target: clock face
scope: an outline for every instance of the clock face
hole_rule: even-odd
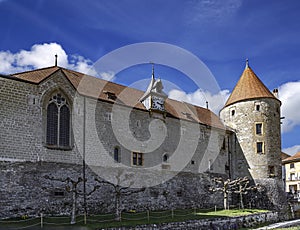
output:
[[[155,109],[163,111],[164,109],[164,101],[163,99],[159,97],[153,96],[152,99],[152,108]]]

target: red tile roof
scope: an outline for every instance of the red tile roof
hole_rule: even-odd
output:
[[[80,94],[113,103],[118,103],[138,109],[146,110],[145,106],[140,102],[140,98],[143,96],[144,92],[139,90],[121,85],[101,79],[78,72],[60,67],[56,66],[9,75],[12,77],[32,83],[38,84],[58,71],[62,72]],[[176,118],[194,122],[222,129],[226,128],[215,113],[207,109],[186,103],[170,99],[166,99],[165,108],[168,115]],[[107,92],[112,93],[116,96],[116,100],[107,97]]]
[[[291,157],[291,156],[283,152],[281,152],[281,159],[284,160],[290,157]]]
[[[296,154],[287,158],[283,160],[283,163],[296,162],[300,161],[300,152],[297,152]]]
[[[273,98],[278,100],[268,89],[248,65],[247,65],[240,78],[233,91],[227,101],[225,105],[225,107],[237,102],[246,100],[250,99],[261,98]]]

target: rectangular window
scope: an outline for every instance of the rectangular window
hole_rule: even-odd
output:
[[[256,123],[256,135],[262,135],[262,123]]]
[[[291,181],[292,180],[296,180],[295,175],[295,173],[291,173],[290,176]]]
[[[255,102],[254,110],[258,112],[261,111],[261,102]]]
[[[65,194],[64,190],[60,189],[55,189],[53,192],[54,197],[64,197],[65,195]]]
[[[225,139],[226,141],[225,137],[223,138],[222,147],[221,146],[222,150],[226,150],[226,143]]]
[[[208,163],[208,170],[211,171],[213,170],[213,160],[210,159]]]
[[[186,133],[186,128],[185,127],[181,127],[181,135],[185,135]]]
[[[295,168],[294,163],[291,163],[290,165],[290,169]]]
[[[275,177],[275,167],[273,166],[268,166],[269,176],[270,177]]]
[[[109,121],[113,120],[112,119],[112,113],[110,112],[106,112],[104,116],[104,120]]]
[[[115,147],[114,150],[114,161],[118,163],[120,163],[120,154],[119,147]]]
[[[202,129],[200,129],[200,135],[199,137],[201,140],[205,139],[205,131]]]
[[[264,145],[263,147],[263,142],[258,142],[256,143],[257,153],[262,154],[264,153],[263,149]]]
[[[137,166],[143,166],[143,153],[141,153],[133,152],[132,155],[132,165]]]

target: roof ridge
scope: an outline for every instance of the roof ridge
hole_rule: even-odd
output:
[[[111,81],[106,80],[102,78],[93,76],[88,74],[82,73],[74,70],[68,69],[62,67],[60,67],[64,70],[68,72],[72,72],[73,73],[79,77],[81,77],[77,75],[80,74],[90,77],[98,79],[106,82],[112,84],[124,87],[128,87],[134,90],[135,90],[143,92],[145,91],[138,89],[134,88],[118,83]]]
[[[48,66],[50,67],[45,67],[37,69],[29,70],[21,72],[18,72],[13,74],[9,74],[8,76],[12,76],[22,74],[33,72],[43,70],[54,68],[59,68],[57,69],[62,68],[64,67],[56,66]]]
[[[145,92],[145,91],[138,89],[134,88],[118,83],[110,81],[100,78],[90,75],[86,74],[73,70],[68,69],[61,67],[64,70],[68,72],[71,72],[75,74],[79,77],[81,77],[76,74],[80,74],[84,75],[104,81],[107,83],[112,84],[123,87],[127,87],[133,90],[135,90],[141,92]],[[188,102],[176,100],[171,98],[166,98],[171,101],[175,101],[181,103],[193,106],[194,107],[206,110],[212,113],[215,113],[209,109],[202,107],[198,105],[193,104]]]

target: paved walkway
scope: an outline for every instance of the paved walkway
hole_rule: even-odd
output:
[[[300,219],[295,219],[297,220],[288,221],[277,223],[267,226],[259,228],[256,229],[258,230],[264,230],[273,229],[286,227],[299,226],[299,230],[300,228]]]

